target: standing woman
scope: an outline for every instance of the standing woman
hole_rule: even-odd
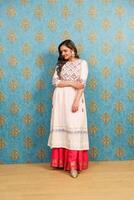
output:
[[[88,168],[88,154],[89,144],[88,139],[87,120],[85,102],[84,93],[84,89],[86,82],[88,74],[88,66],[86,61],[79,58],[75,44],[70,40],[65,40],[59,45],[58,49],[59,55],[56,68],[53,77],[53,84],[55,87],[53,95],[52,105],[51,124],[50,134],[48,144],[52,148],[51,165],[53,167],[60,168],[64,168],[64,170],[69,170],[72,177],[77,177],[79,172],[83,170]]]

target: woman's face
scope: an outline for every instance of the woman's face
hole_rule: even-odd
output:
[[[72,53],[73,51],[69,48],[63,45],[60,47],[60,52],[62,56],[65,60],[68,60],[72,59]]]

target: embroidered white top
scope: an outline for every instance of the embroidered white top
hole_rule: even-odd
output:
[[[73,150],[85,150],[89,149],[88,133],[87,124],[87,120],[85,103],[84,92],[82,95],[79,104],[79,108],[77,112],[73,113],[71,108],[76,94],[77,90],[71,87],[56,87],[54,91],[52,103],[53,107],[52,109],[51,120],[51,127],[50,134],[48,142],[48,145],[52,148],[57,147],[61,147]],[[58,77],[56,69],[53,78],[52,84],[56,86],[59,81],[64,80],[70,80],[72,81],[81,80],[85,86],[88,74],[88,66],[86,61],[84,60],[79,59],[74,62],[67,62],[62,68],[61,74],[61,78]]]

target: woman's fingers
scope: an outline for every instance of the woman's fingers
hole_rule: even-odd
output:
[[[78,111],[78,106],[74,105],[72,107],[72,112],[74,112]]]

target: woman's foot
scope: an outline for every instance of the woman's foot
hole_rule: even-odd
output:
[[[70,172],[71,177],[76,178],[78,175],[78,171],[75,169],[71,169]]]

